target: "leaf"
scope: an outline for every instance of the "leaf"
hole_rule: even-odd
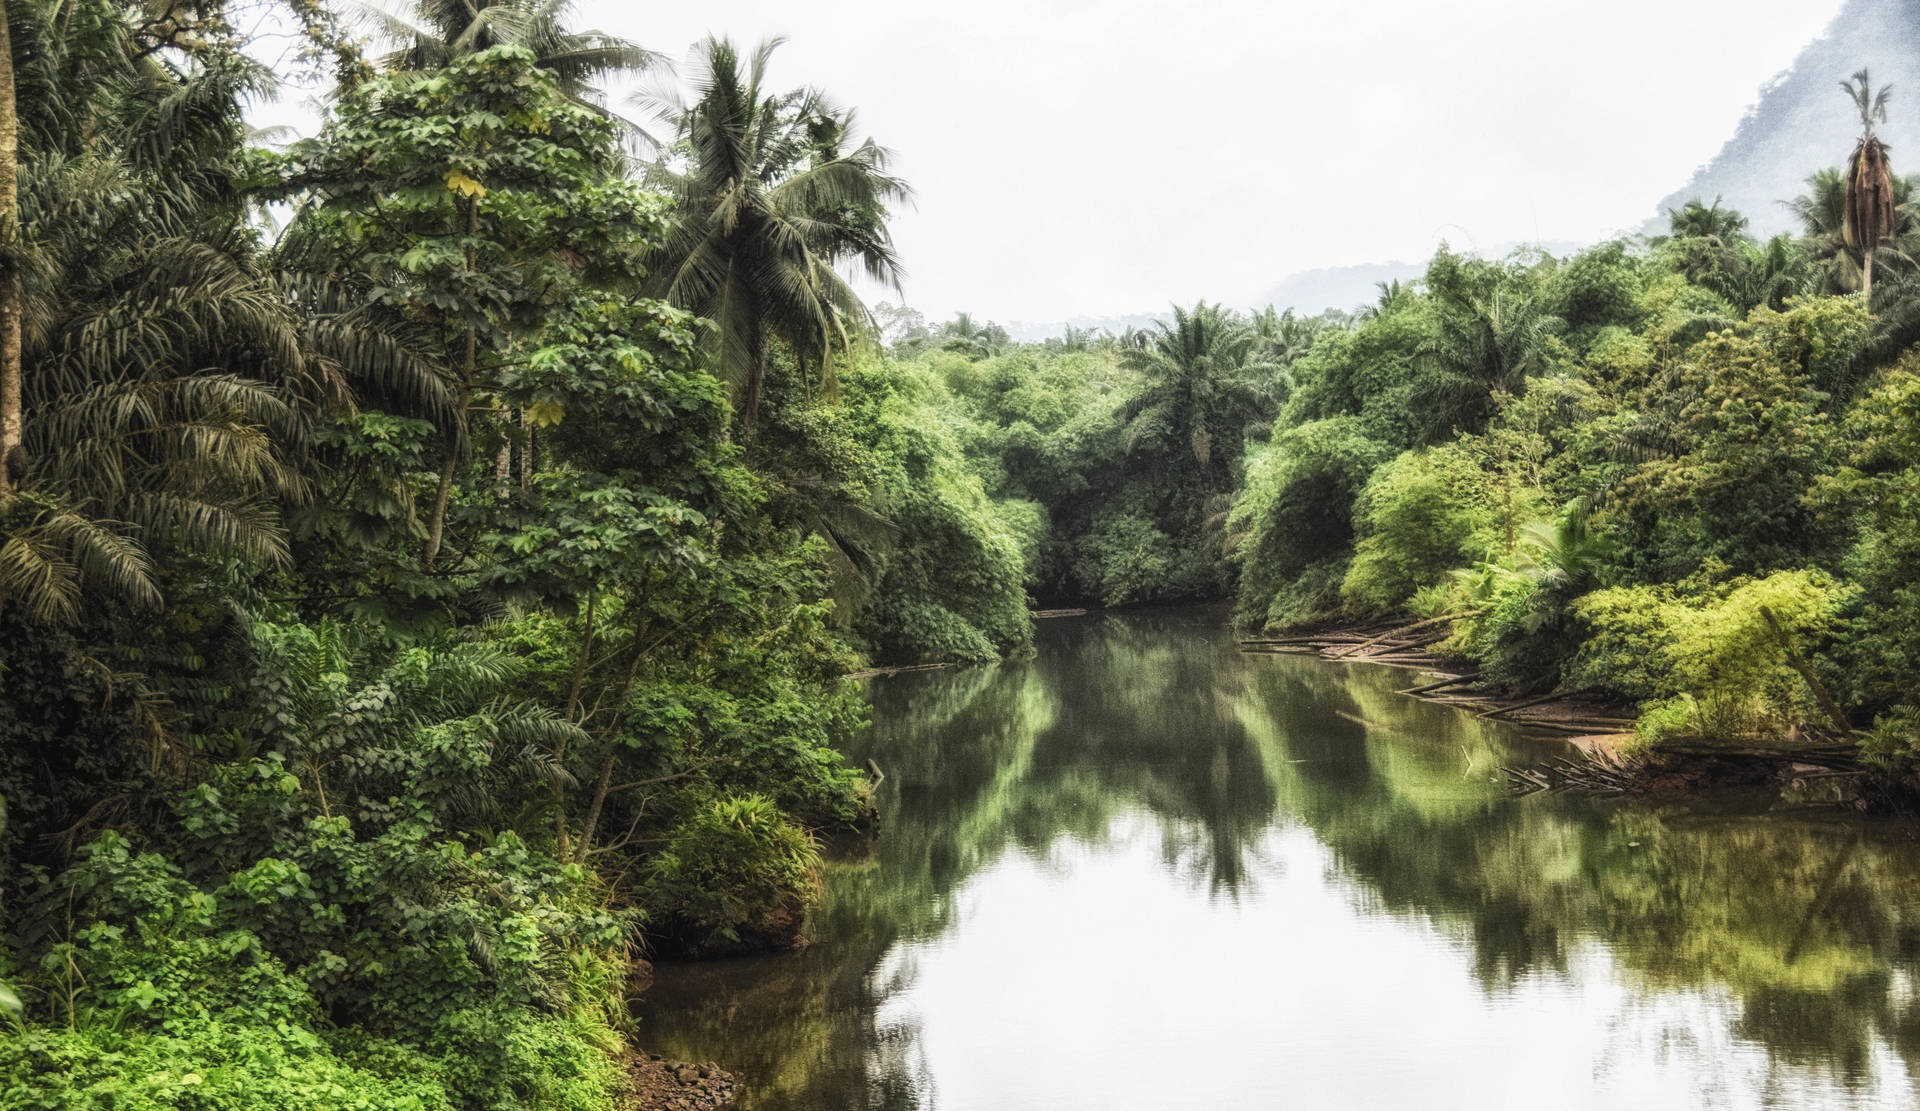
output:
[[[565,407],[550,400],[543,399],[533,402],[525,411],[527,419],[534,427],[543,428],[557,425],[565,416]]]
[[[485,197],[486,189],[482,183],[456,168],[448,171],[445,179],[448,190],[470,197]]]

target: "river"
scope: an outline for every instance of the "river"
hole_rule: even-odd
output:
[[[670,1057],[716,1061],[743,1077],[745,1111],[926,1108],[948,1111],[1111,1111],[1242,1108],[1920,1108],[1920,850],[1909,828],[1745,798],[1683,804],[1508,796],[1499,768],[1556,754],[1558,743],[1394,693],[1414,672],[1238,651],[1216,612],[1165,611],[1042,621],[1032,660],[871,680],[874,723],[850,754],[884,768],[879,836],[833,862],[801,952],[705,964],[663,965],[640,1007],[641,1042]]]

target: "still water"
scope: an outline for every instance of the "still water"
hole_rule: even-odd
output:
[[[1110,1111],[1245,1108],[1920,1108],[1920,852],[1909,830],[1723,801],[1714,806],[1506,797],[1499,767],[1553,755],[1556,743],[1392,693],[1411,672],[1293,657],[1240,655],[1217,614],[1175,612],[1042,621],[1034,659],[983,668],[892,676],[871,682],[874,724],[851,755],[883,766],[883,828],[874,843],[831,866],[805,951],[771,957],[662,968],[642,1007],[643,1042],[667,1056],[718,1061],[744,1078],[746,1111],[922,1108],[949,1111]]]

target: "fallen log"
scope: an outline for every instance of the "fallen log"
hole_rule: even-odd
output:
[[[1397,691],[1396,694],[1417,696],[1475,680],[1479,678],[1478,673],[1469,674],[1456,676],[1436,682]]]
[[[934,663],[867,669],[846,674],[845,678],[856,679],[944,669],[954,666],[951,662]]]
[[[1569,692],[1555,692],[1529,699],[1515,704],[1500,707],[1481,713],[1479,717],[1489,719],[1523,709],[1552,702],[1568,700],[1590,692],[1594,688],[1588,687]]]
[[[1481,611],[1467,611],[1442,616],[1391,629],[1343,655],[1349,655],[1359,650],[1406,633],[1467,617],[1475,616]],[[1341,654],[1332,658],[1342,658]]]
[[[1271,638],[1246,638],[1236,641],[1242,645],[1273,645],[1300,644],[1318,642],[1341,643],[1357,643],[1366,639],[1363,634],[1335,632],[1312,634],[1299,634],[1285,637]]]

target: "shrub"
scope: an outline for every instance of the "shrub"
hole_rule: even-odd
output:
[[[1363,613],[1401,609],[1416,591],[1441,581],[1446,574],[1486,548],[1497,520],[1486,498],[1487,475],[1457,444],[1403,453],[1373,473],[1355,503],[1353,513],[1359,540],[1340,592],[1348,608]]]
[[[1819,571],[1786,571],[1759,578],[1737,579],[1694,594],[1658,587],[1618,587],[1591,593],[1574,607],[1593,632],[1574,662],[1578,680],[1653,701],[1642,721],[1642,736],[1652,743],[1681,734],[1730,736],[1783,725],[1812,709],[1812,696],[1801,676],[1788,665],[1788,650],[1765,618],[1770,611],[1796,649],[1806,654],[1830,628],[1852,592]]]
[[[760,795],[724,796],[698,808],[672,831],[667,848],[649,863],[643,898],[658,928],[654,935],[663,949],[696,956],[791,945],[798,940],[807,902],[818,889],[820,858],[811,836],[788,822],[770,800]]]

